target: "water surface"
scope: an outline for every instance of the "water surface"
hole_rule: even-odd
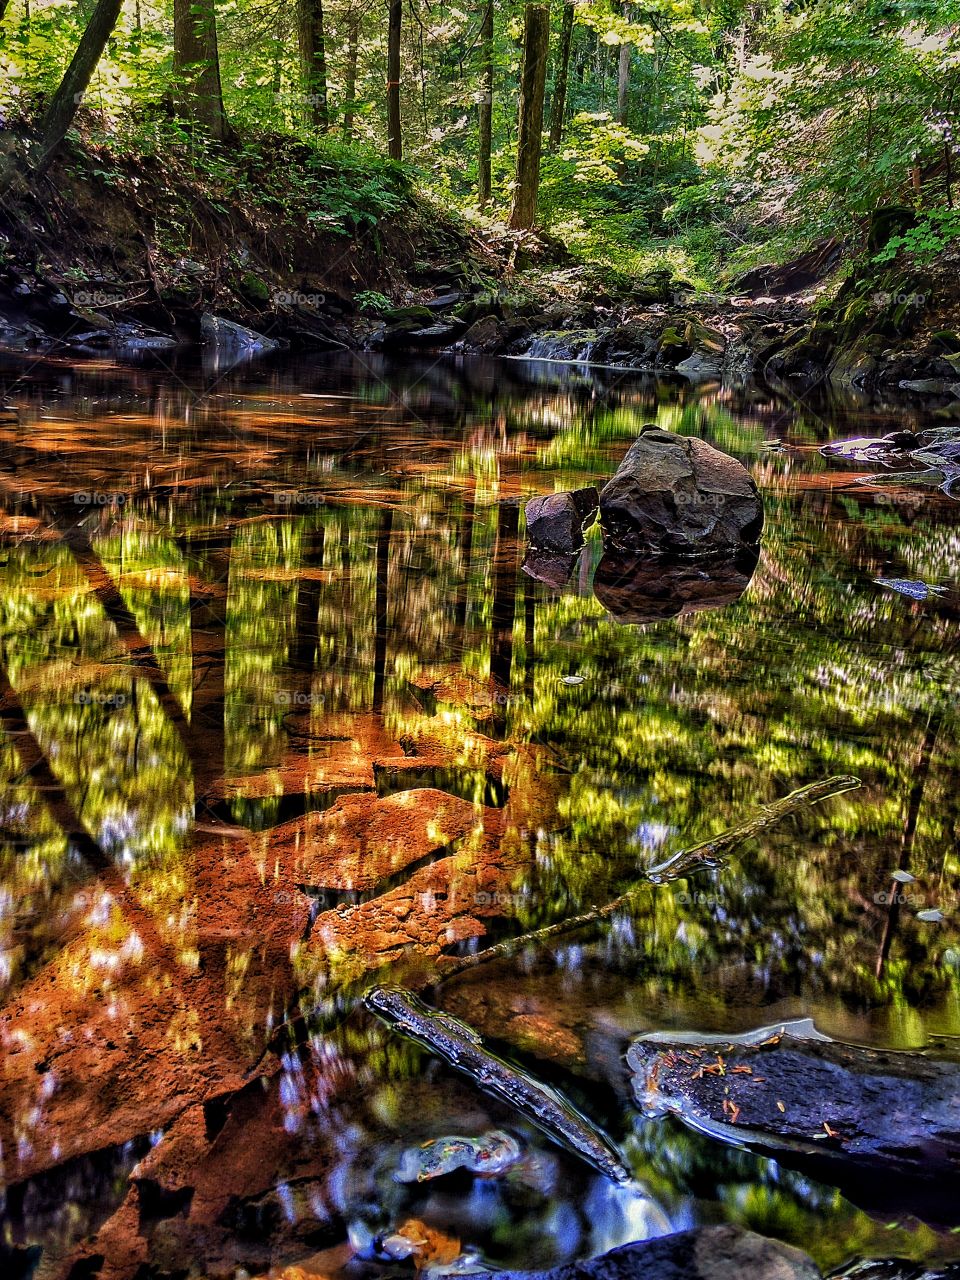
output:
[[[884,1047],[953,1046],[960,1035],[957,646],[960,581],[960,505],[932,486],[862,483],[866,471],[818,455],[824,440],[925,424],[902,410],[785,402],[756,387],[721,392],[542,362],[402,363],[327,357],[238,368],[40,364],[3,371],[16,412],[0,422],[0,816],[0,1021],[4,1244],[11,1267],[39,1276],[255,1275],[290,1263],[329,1277],[390,1274],[364,1255],[372,1238],[417,1218],[433,1232],[428,1256],[543,1268],[664,1229],[730,1219],[809,1248],[825,1268],[863,1253],[954,1257],[960,1216],[911,1192],[827,1185],[635,1112],[622,1055],[632,1035],[654,1027],[731,1032],[808,1014],[826,1034]],[[659,583],[634,584],[621,601],[642,624],[618,621],[592,590],[603,548],[596,528],[562,589],[525,574],[522,501],[536,493],[605,481],[644,422],[702,436],[743,460],[761,486],[767,515],[762,554],[745,590],[714,591],[710,609],[673,612]],[[521,1063],[560,1086],[618,1141],[661,1211],[613,1186],[356,1006],[370,981],[429,977],[443,960],[612,899],[647,866],[750,815],[758,805],[831,773],[856,773],[864,785],[791,821],[712,872],[653,890],[608,930],[450,980],[435,996]],[[520,1138],[527,1156],[506,1178],[396,1182],[403,1149],[433,1138],[500,1127]],[[876,579],[918,580],[943,590],[918,601]]]

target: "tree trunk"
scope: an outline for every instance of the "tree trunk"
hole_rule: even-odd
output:
[[[627,121],[628,108],[629,78],[631,55],[631,46],[627,43],[621,43],[619,52],[617,102],[616,118],[620,124],[625,125]]]
[[[297,0],[297,26],[300,63],[308,119],[321,135],[327,133],[329,126],[327,76],[325,50],[323,0]]]
[[[478,172],[478,196],[481,207],[485,206],[491,197],[492,187],[491,169],[493,82],[494,76],[493,53],[494,19],[494,0],[486,0],[480,34],[481,46],[481,97],[479,109]]]
[[[174,75],[178,88],[179,104],[185,118],[201,126],[215,141],[224,141],[230,133],[223,105],[217,38],[215,0],[174,0]]]
[[[546,68],[549,46],[549,6],[529,2],[525,7],[523,59],[521,77],[518,127],[519,131],[516,180],[510,226],[515,229],[529,229],[535,225],[538,199]]]
[[[353,133],[358,65],[358,48],[360,19],[358,15],[354,15],[349,19],[346,71],[345,69],[345,102],[342,129],[343,139],[348,142],[352,140]]]
[[[401,54],[402,0],[389,0],[388,23],[387,84],[387,117],[388,153],[390,158],[398,161],[402,159],[402,136],[400,90]]]
[[[558,147],[562,140],[564,128],[568,79],[572,39],[574,8],[572,0],[566,0],[563,7],[557,70],[551,105],[551,113],[549,139],[551,147]]]
[[[40,125],[41,140],[37,151],[36,170],[41,173],[47,168],[73,122],[81,100],[101,57],[119,16],[122,0],[99,0],[64,76],[53,97]]]

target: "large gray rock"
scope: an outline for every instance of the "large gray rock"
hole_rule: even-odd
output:
[[[277,341],[246,327],[206,311],[201,318],[201,332],[204,343],[220,352],[232,355],[240,353],[253,354],[277,349],[279,345]]]
[[[647,425],[599,496],[605,544],[620,550],[644,551],[661,554],[704,555],[726,554],[758,543],[763,525],[763,505],[754,481],[741,463],[698,438],[682,436]]]
[[[568,553],[575,552],[583,545],[583,529],[593,522],[598,508],[599,496],[595,488],[590,487],[571,492],[560,492],[532,499],[526,504],[525,513],[528,539],[534,548]]]
[[[546,1272],[497,1272],[497,1280],[820,1280],[821,1272],[814,1262],[799,1250],[730,1224],[700,1228],[623,1246],[591,1260],[566,1264]]]

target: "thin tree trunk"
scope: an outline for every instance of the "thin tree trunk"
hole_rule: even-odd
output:
[[[64,76],[53,97],[40,125],[41,140],[37,151],[36,170],[41,173],[46,170],[72,124],[81,101],[118,19],[122,0],[99,0]]]
[[[560,40],[556,76],[551,105],[551,113],[549,139],[551,147],[558,147],[562,140],[564,129],[568,80],[573,28],[574,6],[571,0],[565,0],[562,13]]]
[[[549,46],[549,6],[531,3],[526,5],[524,23],[524,40],[518,127],[517,171],[510,225],[513,229],[529,229],[535,225],[538,199],[546,68]]]
[[[345,102],[342,129],[343,139],[348,142],[352,140],[353,134],[358,66],[358,51],[360,19],[358,15],[354,15],[349,19],[346,69],[345,74]]]
[[[328,94],[324,26],[323,0],[297,0],[297,30],[302,79],[307,107],[307,118],[321,134],[327,133],[329,126]]]
[[[390,158],[398,161],[402,159],[402,133],[400,91],[401,57],[402,0],[389,0],[388,23],[387,84],[387,118],[388,152]]]
[[[229,133],[222,97],[217,35],[215,0],[174,0],[174,75],[178,88],[181,109],[185,117],[200,126],[216,141],[224,141]]]
[[[479,109],[478,168],[478,198],[482,208],[491,198],[492,188],[491,165],[492,141],[492,115],[494,74],[493,51],[494,21],[494,0],[486,0],[480,34],[481,48],[480,62],[481,68],[481,97]]]
[[[627,121],[629,86],[629,76],[632,47],[627,43],[621,43],[619,51],[617,101],[617,109],[616,118],[620,124],[625,125]]]

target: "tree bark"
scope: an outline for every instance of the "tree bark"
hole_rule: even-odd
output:
[[[513,229],[529,229],[535,225],[538,199],[546,68],[549,45],[549,6],[529,2],[525,7],[523,60],[521,79],[518,127],[519,131],[516,178],[510,224]]]
[[[197,124],[216,141],[224,141],[229,133],[222,97],[217,35],[215,0],[174,0],[174,74],[178,87],[179,104],[185,118]]]
[[[324,26],[323,0],[297,0],[297,19],[298,41],[301,70],[308,120],[321,134],[327,133],[329,128],[328,94]]]
[[[387,118],[388,152],[390,158],[397,161],[402,160],[402,133],[400,91],[401,55],[402,0],[389,0],[388,23],[387,84]]]
[[[567,91],[572,38],[574,7],[572,0],[565,0],[563,7],[557,69],[551,108],[549,140],[551,147],[557,147],[562,142],[565,119]]]
[[[38,149],[35,167],[38,173],[46,170],[72,124],[85,91],[98,64],[119,16],[122,0],[99,0],[64,76],[53,97],[40,125],[41,140]]]
[[[625,125],[627,121],[629,86],[629,76],[631,56],[631,46],[627,43],[621,43],[619,51],[617,101],[617,111],[616,118],[620,124]]]
[[[359,15],[354,15],[349,19],[346,68],[345,73],[345,100],[342,133],[344,141],[351,142],[353,134],[358,65],[358,52],[360,20]]]
[[[491,165],[492,142],[493,68],[494,0],[486,0],[480,34],[481,48],[480,60],[481,70],[481,96],[479,110],[478,167],[478,198],[482,208],[491,198],[492,188]]]

